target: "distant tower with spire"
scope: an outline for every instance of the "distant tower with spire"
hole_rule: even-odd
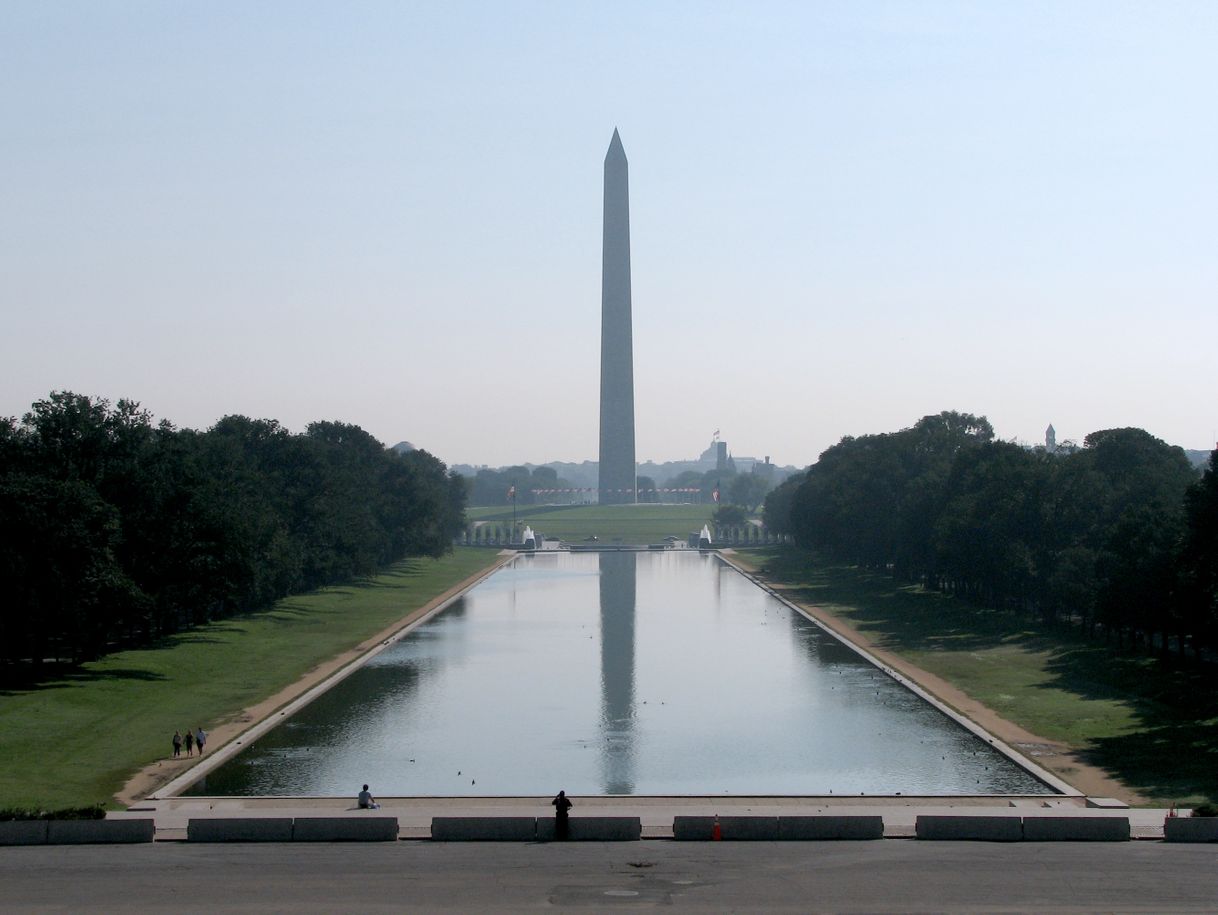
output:
[[[1045,448],[1048,453],[1053,453],[1057,450],[1056,435],[1055,430],[1052,424],[1050,424],[1047,429],[1045,435]]]
[[[603,505],[636,502],[636,472],[633,381],[631,280],[629,222],[628,162],[616,127],[604,161],[603,247],[599,468],[598,499]]]

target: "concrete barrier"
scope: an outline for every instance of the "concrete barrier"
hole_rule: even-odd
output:
[[[572,841],[635,841],[641,839],[641,820],[637,817],[581,817],[571,816],[569,820],[569,830],[568,839]],[[539,817],[536,822],[536,837],[538,841],[552,841],[556,839],[555,828],[555,819],[551,817]]]
[[[1130,837],[1130,824],[1127,817],[1073,816],[1026,816],[1023,823],[1024,839],[1028,841],[1128,841]]]
[[[1168,817],[1164,823],[1164,832],[1166,841],[1173,842],[1218,842],[1218,817]]]
[[[351,841],[397,841],[399,832],[398,818],[391,816],[370,816],[366,817],[296,817],[293,824],[292,841],[336,842]]]
[[[778,816],[724,816],[719,818],[721,837],[723,841],[756,840],[772,841],[779,839]],[[673,826],[674,840],[712,840],[712,832],[715,818],[711,816],[675,816]]]
[[[48,844],[121,844],[153,842],[155,833],[155,823],[153,818],[132,818],[126,819],[76,820],[50,820],[47,839]]]
[[[264,841],[287,842],[292,839],[293,821],[291,817],[283,818],[212,818],[200,819],[192,818],[188,820],[187,835],[188,841],[207,842],[255,842]]]
[[[783,840],[861,840],[882,839],[884,835],[884,817],[877,815],[811,815],[807,816],[779,816],[778,821],[778,839]]]
[[[1014,816],[922,815],[916,817],[916,835],[917,839],[942,840],[988,841],[1018,841],[1023,838],[1023,827],[1020,817]]]
[[[536,819],[532,817],[506,816],[508,817],[433,817],[431,827],[431,839],[441,841],[534,841],[536,837]]]
[[[48,833],[48,824],[46,820],[18,820],[0,822],[0,846],[9,845],[37,845],[46,844]]]

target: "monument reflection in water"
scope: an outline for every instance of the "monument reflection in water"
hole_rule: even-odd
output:
[[[672,795],[1053,794],[1043,783],[710,554],[669,551],[541,554],[520,557],[222,766],[187,793],[217,795],[353,795],[365,781],[380,795],[553,795],[560,787],[575,795],[624,794]]]

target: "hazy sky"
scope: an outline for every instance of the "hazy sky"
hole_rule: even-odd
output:
[[[315,418],[356,422],[388,444],[407,438],[447,461],[493,464],[597,457],[602,158],[616,125],[630,161],[638,460],[694,457],[718,428],[734,452],[804,465],[843,435],[896,430],[943,408],[987,414],[1001,437],[1037,441],[1052,421],[1061,440],[1129,424],[1189,448],[1213,448],[1218,422],[1218,116],[1218,2],[743,3],[63,2],[2,0],[0,12],[0,415],[19,415],[53,389],[135,400],[181,426],[205,428],[227,413],[276,418],[297,432]]]

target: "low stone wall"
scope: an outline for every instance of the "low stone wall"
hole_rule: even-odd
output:
[[[153,842],[155,834],[155,820],[148,818],[85,820],[53,820],[48,823],[47,844],[124,844]]]
[[[637,817],[569,817],[568,841],[636,841],[641,839],[641,819]],[[541,817],[536,819],[536,837],[538,841],[552,841],[556,839],[555,828],[555,819],[551,817]]]
[[[754,840],[773,841],[779,838],[778,816],[724,816],[718,818],[722,840],[727,841]],[[696,840],[713,840],[714,816],[675,816],[673,827],[674,839],[683,841]]]
[[[433,840],[446,841],[534,841],[536,837],[536,817],[433,817],[431,828],[431,836]]]
[[[916,835],[917,839],[938,840],[991,841],[1020,841],[1023,837],[1023,826],[1020,816],[919,815],[916,819]]]
[[[72,820],[36,820],[0,822],[0,845],[85,844],[123,844],[152,842],[155,834],[155,824],[153,818],[133,818],[128,819]]]
[[[807,841],[826,840],[871,840],[884,838],[884,817],[877,815],[810,815],[806,816],[779,816],[778,821],[778,839],[783,840]]]
[[[47,843],[48,831],[48,824],[46,820],[19,820],[0,822],[0,846],[9,845],[39,845]]]
[[[188,841],[197,842],[257,842],[261,841],[288,842],[292,839],[293,819],[289,817],[262,818],[211,818],[201,819],[193,818],[188,820],[187,835]]]
[[[1166,841],[1173,842],[1218,842],[1218,817],[1170,817],[1164,820],[1164,832]]]
[[[1024,818],[1023,827],[1025,841],[1130,841],[1130,823],[1126,817],[1058,816],[1030,816]]]
[[[370,816],[366,817],[296,817],[293,822],[292,841],[334,842],[355,841],[397,841],[399,832],[399,822],[396,816]]]

